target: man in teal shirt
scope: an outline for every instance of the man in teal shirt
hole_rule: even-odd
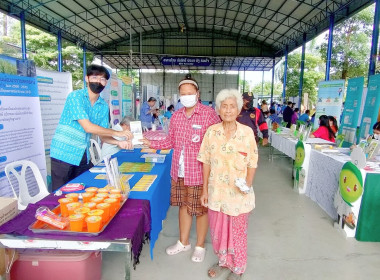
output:
[[[108,128],[109,122],[109,111],[108,104],[100,97],[100,93],[105,87],[110,76],[106,68],[98,65],[90,65],[87,70],[86,80],[87,88],[71,92],[68,96],[58,125],[54,136],[52,140],[50,153],[51,159],[52,191],[54,191],[93,166],[90,161],[89,150],[91,134],[98,135],[102,142],[118,145],[122,149],[128,149],[132,147],[131,140],[134,136],[128,131],[116,131]],[[121,141],[114,139],[113,137],[125,137]]]

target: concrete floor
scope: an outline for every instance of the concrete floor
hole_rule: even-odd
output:
[[[380,279],[380,243],[359,242],[352,238],[346,240],[333,226],[333,221],[321,208],[304,195],[299,195],[292,190],[291,168],[293,164],[289,158],[277,158],[272,162],[268,160],[269,148],[260,148],[260,154],[259,165],[254,182],[254,188],[256,195],[256,208],[250,216],[248,238],[248,267],[242,279],[376,279]],[[175,256],[168,256],[165,252],[166,247],[175,243],[178,238],[178,208],[170,208],[167,218],[154,250],[154,260],[150,260],[149,245],[144,245],[140,258],[140,263],[131,274],[132,280],[148,280],[152,279],[167,280],[178,280],[208,279],[207,274],[208,268],[218,260],[213,252],[209,236],[206,245],[207,251],[205,261],[201,263],[194,263],[190,260],[192,251],[185,252]],[[123,279],[123,264],[121,258],[106,252],[103,256],[103,280]],[[195,222],[191,234],[191,242],[195,245]],[[226,273],[217,279],[226,279]]]

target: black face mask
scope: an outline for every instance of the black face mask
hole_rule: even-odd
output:
[[[249,109],[253,108],[253,100],[251,100],[247,103],[246,104],[247,108]]]
[[[102,83],[96,82],[89,82],[89,88],[90,88],[92,92],[93,92],[98,94],[106,87],[101,84]]]

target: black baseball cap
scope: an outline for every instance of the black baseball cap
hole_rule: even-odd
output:
[[[249,92],[244,92],[243,95],[243,99],[245,99],[249,100],[254,99],[253,93]]]

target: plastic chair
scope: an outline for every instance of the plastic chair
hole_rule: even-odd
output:
[[[49,193],[46,186],[39,169],[35,163],[31,161],[27,160],[22,160],[9,163],[5,166],[5,173],[14,193],[14,197],[18,200],[18,209],[23,210],[27,207],[29,203],[34,203],[39,201],[48,195]],[[39,192],[33,196],[30,195],[27,183],[28,179],[26,176],[26,172],[28,168],[31,170],[37,183],[39,190]],[[18,196],[16,193],[15,187],[12,183],[11,174],[17,179],[18,185]],[[16,167],[20,167],[21,165],[21,169]]]
[[[145,132],[149,131],[147,127],[146,126],[142,126],[143,133],[144,132]]]
[[[97,165],[102,160],[101,157],[101,149],[99,144],[96,140],[92,139],[90,139],[90,146],[89,150],[91,158],[91,163],[92,161],[93,165]]]

